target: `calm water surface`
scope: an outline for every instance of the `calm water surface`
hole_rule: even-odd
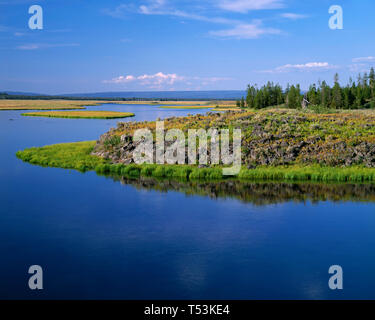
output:
[[[290,197],[281,201],[243,201],[235,197],[213,197],[208,194],[193,195],[168,186],[163,192],[158,190],[99,176],[91,172],[85,174],[61,169],[39,167],[24,163],[15,157],[16,151],[27,147],[73,141],[94,140],[111,127],[115,127],[118,120],[87,120],[21,117],[21,111],[0,111],[0,118],[0,256],[0,298],[105,299],[287,299],[330,299],[375,298],[375,203],[367,200],[373,195],[366,194],[365,199],[352,197],[347,201],[313,201]],[[120,105],[87,108],[91,110],[135,111],[136,117],[125,121],[148,120],[204,111],[190,110],[162,110],[154,106]],[[44,268],[44,290],[36,292],[28,290],[28,267],[35,263]],[[341,265],[344,270],[344,290],[339,292],[328,290],[328,267],[335,264]],[[256,191],[252,186],[248,191],[249,195]]]

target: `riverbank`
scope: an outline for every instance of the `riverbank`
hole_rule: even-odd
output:
[[[61,144],[47,146],[36,148],[31,148],[17,152],[17,157],[26,162],[36,165],[78,170],[82,172],[89,171],[95,171],[100,174],[112,174],[125,177],[136,178],[140,176],[162,178],[190,180],[216,180],[227,179],[222,174],[222,168],[218,167],[206,168],[198,168],[197,166],[179,165],[136,165],[112,164],[110,161],[91,154],[96,143],[95,141]],[[328,182],[375,182],[375,169],[358,166],[353,166],[345,168],[337,167],[331,167],[316,165],[291,165],[287,166],[262,166],[252,169],[242,168],[236,179],[251,181],[265,180],[272,181],[305,181]]]

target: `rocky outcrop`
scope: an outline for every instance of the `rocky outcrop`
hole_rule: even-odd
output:
[[[242,161],[249,169],[261,165],[315,164],[314,163],[331,166],[343,166],[362,165],[368,167],[375,167],[375,113],[341,113],[325,115],[305,113],[300,111],[280,110],[269,110],[257,112],[238,112],[214,113],[179,118],[173,117],[164,120],[166,131],[173,128],[183,130],[186,134],[188,129],[211,128],[223,129],[229,127],[242,129]],[[114,163],[129,164],[133,162],[133,152],[139,143],[134,143],[133,134],[136,129],[149,128],[155,132],[155,122],[129,122],[127,123],[119,123],[117,128],[113,129],[101,136],[92,154],[111,160]],[[208,159],[210,159],[210,144],[209,142]],[[164,147],[168,147],[171,143],[166,143]]]

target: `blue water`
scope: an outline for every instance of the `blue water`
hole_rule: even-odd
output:
[[[148,191],[119,183],[91,172],[85,174],[61,169],[39,167],[24,163],[15,157],[16,151],[28,147],[56,143],[89,140],[94,140],[111,127],[115,127],[118,120],[94,120],[20,117],[21,111],[1,111],[0,116],[0,256],[0,298],[49,299],[314,299],[344,299],[375,298],[375,204],[366,202],[291,202],[259,206],[233,199],[213,199],[203,196],[171,192]],[[136,117],[124,121],[153,120],[170,116],[201,112],[196,110],[164,110],[151,106],[106,105],[87,108],[93,110],[135,111]],[[328,288],[328,266],[339,264],[344,269],[344,291],[333,291]],[[44,290],[32,291],[28,289],[28,267],[35,264],[42,265],[44,272]]]

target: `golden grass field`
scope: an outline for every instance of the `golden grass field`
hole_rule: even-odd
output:
[[[47,117],[66,118],[73,118],[80,119],[78,118],[89,119],[113,119],[120,118],[133,117],[134,115],[133,113],[125,112],[103,111],[51,111],[47,112],[39,112],[27,113],[23,113],[22,116]]]
[[[0,110],[56,110],[79,109],[85,109],[84,106],[93,106],[102,104],[104,102],[96,101],[88,101],[66,100],[12,100],[0,99]]]

